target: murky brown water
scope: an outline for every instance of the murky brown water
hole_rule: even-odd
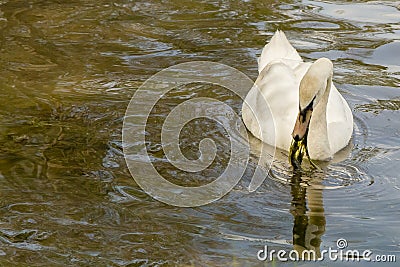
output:
[[[0,266],[182,266],[255,266],[264,264],[257,260],[257,251],[267,245],[272,249],[289,249],[310,242],[317,248],[336,247],[337,238],[346,238],[351,249],[370,249],[376,254],[399,254],[400,250],[400,148],[399,144],[400,130],[400,2],[392,1],[323,2],[311,1],[125,1],[4,1],[0,2],[0,151]],[[277,28],[283,29],[304,58],[309,61],[323,56],[333,59],[335,68],[334,82],[351,105],[355,116],[354,146],[346,160],[300,178],[292,173],[284,156],[279,155],[270,175],[256,192],[250,194],[247,189],[250,173],[246,175],[233,191],[217,202],[198,208],[176,208],[153,200],[138,187],[128,172],[122,151],[121,130],[124,113],[130,99],[142,82],[165,67],[193,60],[209,60],[223,63],[239,69],[254,79],[257,75],[256,59],[265,43]],[[204,184],[224,169],[227,154],[221,148],[219,160],[211,170],[194,175],[176,175],[173,168],[164,162],[156,126],[168,113],[169,108],[191,96],[204,95],[217,98],[240,110],[241,101],[220,88],[194,85],[165,97],[154,110],[148,146],[157,160],[155,167],[183,184]],[[215,138],[216,144],[224,144],[224,130],[209,120],[184,128],[183,140],[188,158],[196,157],[198,141],[207,133]],[[325,263],[345,266],[349,263]]]

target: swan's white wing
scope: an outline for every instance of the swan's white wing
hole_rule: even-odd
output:
[[[273,36],[268,44],[266,44],[262,51],[260,58],[258,60],[258,67],[259,73],[270,63],[277,60],[281,60],[282,61],[293,69],[300,63],[303,61],[300,56],[295,49],[289,42],[286,37],[283,31],[277,30]]]
[[[289,148],[291,140],[291,134],[296,118],[298,111],[298,82],[293,70],[288,66],[281,62],[272,63],[265,67],[257,79],[253,87],[249,92],[242,107],[242,114],[243,120],[246,126],[253,135],[268,144],[273,145],[286,150]]]
[[[331,150],[334,154],[346,146],[347,146],[352,135],[353,129],[353,118],[351,110],[346,101],[333,84],[331,86],[331,91],[329,96],[327,108],[327,114],[328,136]]]

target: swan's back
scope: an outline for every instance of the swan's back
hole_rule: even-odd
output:
[[[260,57],[258,60],[258,69],[259,73],[270,63],[274,61],[279,61],[283,62],[288,65],[293,69],[298,66],[298,64],[302,62],[302,60],[300,56],[295,49],[289,42],[286,37],[283,31],[277,30],[271,39],[270,42],[265,45],[263,49]]]

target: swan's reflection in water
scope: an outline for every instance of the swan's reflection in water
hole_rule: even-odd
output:
[[[323,191],[326,187],[323,182],[326,179],[331,180],[335,178],[329,177],[329,165],[341,162],[349,157],[353,147],[352,141],[347,147],[335,154],[333,159],[329,162],[316,162],[319,168],[315,170],[310,170],[311,165],[307,164],[307,160],[303,164],[304,170],[292,171],[292,167],[289,165],[287,152],[266,145],[249,133],[249,140],[251,151],[254,156],[253,161],[265,167],[271,167],[268,176],[274,181],[286,184],[290,184],[292,197],[290,213],[293,215],[294,222],[293,227],[293,249],[298,252],[299,258],[306,260],[312,260],[321,258],[321,240],[322,236],[325,232],[326,222],[324,211],[323,196]]]
[[[291,208],[291,213],[294,219],[293,234],[293,247],[295,251],[297,251],[299,256],[305,260],[313,260],[313,257],[320,258],[321,254],[321,238],[325,231],[326,221],[324,213],[322,181],[323,177],[313,177],[312,180],[308,181],[308,186],[306,185],[301,173],[297,172],[291,177],[291,193],[292,197]],[[308,251],[306,254],[304,250]]]

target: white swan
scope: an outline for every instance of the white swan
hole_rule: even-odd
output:
[[[303,141],[308,149],[310,158],[317,160],[330,160],[336,152],[347,146],[352,135],[353,129],[353,115],[347,103],[332,82],[333,68],[332,62],[326,58],[321,58],[312,63],[305,63],[287,39],[284,33],[278,29],[269,43],[265,45],[258,63],[259,75],[254,85],[247,95],[242,108],[242,118],[249,131],[256,137],[266,143],[285,150],[292,150],[292,142]],[[269,109],[265,107],[268,102]]]

